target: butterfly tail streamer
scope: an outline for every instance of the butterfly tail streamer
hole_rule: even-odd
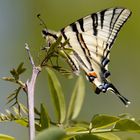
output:
[[[119,92],[112,83],[111,85],[110,83],[110,87],[109,90],[116,95],[117,95],[118,98],[124,103],[127,108],[128,106],[131,102],[129,100],[119,93]]]

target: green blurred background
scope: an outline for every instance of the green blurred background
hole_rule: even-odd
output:
[[[131,105],[127,108],[112,94],[102,94],[98,96],[94,94],[91,86],[88,81],[85,80],[86,84],[86,95],[83,107],[78,119],[83,120],[87,120],[89,121],[94,114],[102,113],[110,115],[118,115],[124,113],[129,113],[133,116],[138,119],[140,118],[140,113],[139,109],[140,103],[140,88],[139,84],[140,74],[139,76],[140,68],[139,64],[140,58],[140,49],[139,45],[140,27],[140,2],[137,0],[68,0],[62,0],[58,1],[54,0],[40,0],[42,1],[33,0],[27,1],[29,0],[0,0],[0,77],[9,75],[9,70],[14,67],[16,67],[19,63],[23,61],[25,63],[25,67],[27,67],[27,71],[22,78],[26,81],[26,79],[30,77],[31,72],[31,68],[24,46],[26,42],[31,46],[31,50],[37,61],[38,50],[39,51],[44,42],[41,35],[41,30],[42,28],[39,24],[39,22],[36,16],[39,12],[49,28],[54,30],[58,30],[63,27],[79,18],[94,12],[96,12],[106,8],[119,6],[128,8],[132,11],[132,15],[121,31],[116,41],[112,50],[111,57],[110,68],[112,75],[111,79],[114,84],[124,96],[128,97],[131,101]],[[47,79],[47,75],[45,71],[43,71],[38,78],[36,90],[35,101],[37,108],[41,102],[46,103],[53,117],[53,113],[50,98],[48,95]],[[19,140],[23,140],[28,139],[28,132],[27,128],[22,127],[14,123],[0,123],[0,133],[3,133],[14,136]],[[6,105],[6,97],[12,92],[15,87],[11,84],[0,80],[0,112],[4,113],[4,109],[9,108]],[[75,80],[67,80],[64,76],[59,76],[64,89],[65,95],[68,101],[72,89],[74,85]],[[127,140],[128,136],[131,140],[131,136],[135,140],[140,140],[140,135],[136,134],[120,133],[122,139]],[[26,99],[25,94],[21,95],[22,102],[26,103]]]

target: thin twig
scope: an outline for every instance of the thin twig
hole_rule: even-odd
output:
[[[27,80],[26,85],[27,87],[28,103],[29,115],[28,113],[29,121],[29,136],[30,140],[34,140],[35,136],[35,122],[34,107],[34,94],[36,79],[38,75],[41,70],[41,68],[40,67],[36,67],[34,63],[33,59],[31,55],[30,50],[28,46],[28,44],[26,44],[25,47],[26,51],[27,50],[29,58],[33,68],[32,73],[31,79],[29,80]]]
[[[27,43],[25,43],[25,49],[26,49],[31,63],[32,67],[35,67],[35,65],[31,54],[30,51],[29,47]]]

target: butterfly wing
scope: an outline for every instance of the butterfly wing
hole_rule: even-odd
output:
[[[117,35],[123,25],[131,14],[131,13],[128,9],[120,8],[109,8],[111,9],[107,9],[100,12],[94,13],[90,15],[80,19],[77,21],[62,29],[61,32],[64,38],[66,39],[70,39],[69,42],[69,47],[73,48],[75,52],[75,56],[77,60],[79,65],[87,72],[95,70],[103,73],[104,77],[107,78],[109,74],[108,67],[109,58],[110,50]]]
[[[108,81],[108,77],[110,73],[108,69],[109,57],[110,51],[118,33],[123,25],[127,20],[131,14],[131,13],[128,9],[122,8],[109,8],[111,9],[106,9],[102,11],[95,13],[92,14],[80,19],[66,27],[61,30],[57,35],[44,30],[42,31],[46,38],[49,36],[53,37],[56,41],[57,37],[61,34],[63,37],[64,42],[65,40],[69,39],[69,43],[64,47],[72,48],[74,51],[69,54],[66,53],[67,59],[74,72],[79,75],[80,69],[80,68],[84,70],[89,81],[93,83],[95,86],[95,93],[99,94],[101,91],[105,93],[108,89],[109,90],[118,96],[126,106],[130,103],[125,97],[120,94],[113,84]]]

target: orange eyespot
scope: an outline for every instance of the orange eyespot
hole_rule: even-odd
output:
[[[92,76],[96,78],[97,78],[97,76],[96,72],[93,71],[93,72],[88,73],[88,76]]]

